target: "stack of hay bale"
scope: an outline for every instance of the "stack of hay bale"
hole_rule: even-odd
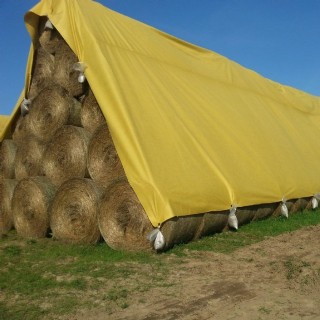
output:
[[[78,64],[78,59],[56,29],[52,27],[46,18],[40,18],[39,29],[39,38],[36,45],[29,92],[27,93],[28,107],[26,114],[18,114],[9,134],[1,144],[0,151],[0,233],[4,234],[14,227],[19,235],[30,238],[46,237],[51,233],[54,238],[71,243],[97,243],[103,236],[112,248],[133,249],[145,249],[150,247],[146,236],[153,228],[129,184],[114,145],[105,119],[90,87],[85,79],[79,80],[79,71],[73,67]],[[99,206],[104,208],[103,213],[99,216]]]
[[[143,250],[151,248],[147,236],[153,228],[143,208],[129,184],[113,143],[106,121],[87,81],[79,76],[79,71],[74,66],[78,64],[78,59],[65,41],[45,17],[41,17],[39,25],[39,38],[36,45],[30,90],[27,94],[28,102],[26,114],[18,114],[7,137],[0,145],[0,234],[4,234],[14,227],[19,235],[30,238],[45,237],[51,234],[53,238],[70,243],[97,243],[102,237],[113,249]],[[190,241],[228,228],[229,211],[211,212],[171,219],[160,227],[166,241],[165,250],[177,243]],[[239,226],[252,220],[280,214],[280,205],[276,203],[268,205],[237,209]],[[310,205],[310,198],[287,202],[289,212],[299,211]]]

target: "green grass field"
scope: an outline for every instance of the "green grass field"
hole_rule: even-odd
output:
[[[94,308],[103,303],[107,313],[117,308],[128,308],[128,296],[136,292],[147,291],[154,287],[161,286],[175,286],[166,277],[171,269],[183,264],[185,258],[189,258],[193,251],[210,251],[228,254],[239,248],[288,232],[307,226],[320,224],[320,210],[303,212],[291,215],[288,219],[281,217],[260,221],[256,221],[241,227],[237,232],[226,232],[207,237],[191,243],[178,245],[168,252],[160,254],[150,253],[131,253],[111,250],[104,242],[94,246],[76,245],[66,245],[51,239],[28,240],[19,238],[14,231],[0,239],[0,320],[56,319],[57,317],[71,313],[77,308]],[[82,299],[84,290],[86,294],[86,300]]]

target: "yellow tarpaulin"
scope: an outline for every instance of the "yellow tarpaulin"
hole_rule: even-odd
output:
[[[146,25],[110,10],[95,2],[88,0],[43,0],[25,16],[26,25],[34,43],[36,39],[38,16],[47,16],[82,62],[86,63],[85,75],[107,120],[116,147],[130,183],[146,211],[153,225],[157,225],[172,217],[212,211],[229,209],[231,205],[240,206],[276,202],[286,199],[305,197],[320,192],[319,140],[320,132],[320,98],[305,93],[269,80],[220,55],[178,39]],[[32,53],[27,66],[26,85],[31,79]]]
[[[0,141],[2,141],[5,136],[7,130],[9,125],[10,119],[11,119],[10,116],[0,115]]]
[[[11,115],[11,116],[0,115],[0,142],[4,139],[6,135],[12,124],[15,115],[19,109],[25,95],[25,90],[23,89],[21,93],[19,99],[18,97],[16,105],[15,107]],[[30,63],[29,63],[30,65],[32,64]]]

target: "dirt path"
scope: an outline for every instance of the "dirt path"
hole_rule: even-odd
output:
[[[320,226],[307,228],[266,240],[257,244],[238,250],[231,254],[201,253],[190,252],[189,257],[183,265],[178,266],[167,275],[166,283],[175,285],[153,288],[145,292],[138,292],[130,298],[130,302],[128,308],[116,310],[111,315],[102,310],[84,310],[67,319],[85,320],[90,319],[102,320],[106,319],[115,320],[173,320],[177,319],[196,320],[213,319],[217,320],[240,319],[250,320],[267,319],[320,319]]]

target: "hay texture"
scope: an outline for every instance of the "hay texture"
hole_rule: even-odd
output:
[[[39,44],[46,52],[52,54],[53,56],[56,52],[58,48],[59,44],[62,40],[62,38],[58,31],[54,28],[53,29],[46,27],[46,22],[48,21],[47,17],[40,17],[39,20],[38,35],[39,33]]]
[[[228,223],[228,221],[229,211],[220,211],[215,212],[211,211],[213,212],[208,212],[203,215],[203,220],[201,228],[200,237],[202,237],[210,235],[221,232],[225,229]]]
[[[88,170],[91,178],[95,181],[102,184],[107,187],[107,186],[120,179],[125,179],[126,177],[123,167],[116,150],[106,122],[96,130],[91,139],[88,150]]]
[[[52,75],[54,70],[54,56],[43,49],[43,48],[39,47],[39,48],[35,50],[35,54],[33,66],[32,71],[32,76],[29,90],[28,95],[28,99],[33,100],[39,93],[42,90],[46,87],[51,85],[53,81]]]
[[[273,215],[275,211],[278,207],[278,203],[272,203],[268,204],[265,204],[252,206],[252,209],[255,210],[255,215],[253,219],[254,220],[262,220],[268,218]]]
[[[15,171],[14,164],[16,155],[16,151],[17,149],[16,145],[12,139],[6,139],[1,142],[0,147],[0,179],[14,179],[15,177]]]
[[[18,145],[22,143],[23,143],[24,139],[30,135],[29,128],[29,116],[28,114],[23,117],[24,116],[18,116],[13,123],[12,128],[13,126],[12,132],[13,130],[12,136],[12,140]]]
[[[101,234],[107,244],[112,248],[116,250],[125,250],[129,251],[144,250],[148,250],[152,247],[147,239],[147,235],[151,232],[153,228],[141,204],[136,195],[127,181],[119,181],[113,183],[106,191],[101,201],[98,217],[99,226]]]
[[[28,129],[31,135],[33,135],[41,141],[46,142],[50,141],[56,131],[64,125],[71,125],[80,126],[81,124],[80,116],[81,108],[81,104],[68,93],[64,88],[58,85],[52,85],[42,90],[32,102],[29,114]]]
[[[161,231],[164,237],[165,241],[165,246],[162,250],[166,250],[177,244],[190,242],[191,241],[197,239],[201,236],[200,231],[202,224],[203,214],[196,214],[198,215],[193,215],[181,217],[176,217],[166,221],[161,227]]]
[[[18,181],[24,178],[35,176],[39,176],[43,175],[42,164],[42,159],[45,148],[45,144],[44,144],[36,139],[31,137],[26,137],[23,143],[20,144],[17,149],[14,166],[15,170],[15,176]]]
[[[44,177],[31,177],[19,181],[14,191],[12,199],[12,210],[15,229],[20,236],[28,238],[41,238],[47,236],[49,231],[49,207],[51,204],[56,191],[56,189],[50,182],[48,178]]]
[[[16,180],[12,179],[5,179],[1,180],[0,178],[0,235],[1,235],[5,234],[12,229],[14,225],[13,222],[13,217],[11,207],[11,202],[15,186],[16,186],[17,182]]]
[[[310,198],[300,198],[298,199],[294,199],[293,201],[293,205],[291,209],[292,212],[295,213],[302,211],[306,209],[310,200],[308,199]]]
[[[82,105],[81,112],[81,123],[82,125],[85,129],[93,134],[96,129],[100,126],[103,125],[106,121],[98,103],[91,89],[89,89],[87,94],[84,98]]]
[[[247,206],[245,207],[241,207],[237,208],[236,213],[235,212],[238,222],[238,226],[240,226],[246,224],[250,222],[254,219],[256,211],[255,209],[250,207],[251,206]]]
[[[88,84],[86,80],[84,83],[79,83],[78,79],[79,73],[78,71],[74,70],[74,64],[78,62],[78,58],[71,49],[64,39],[61,39],[57,47],[55,54],[55,64],[53,77],[55,82],[60,84],[62,86],[69,92],[71,96],[75,97],[79,97],[85,93],[88,88]]]
[[[89,137],[86,131],[83,128],[67,125],[60,128],[56,133],[52,139],[47,145],[43,157],[43,171],[46,176],[49,177],[53,184],[59,187],[64,182],[72,178],[81,178],[88,177],[87,164],[87,150],[89,141]]]
[[[101,191],[91,179],[70,179],[63,184],[58,190],[53,202],[50,212],[50,222],[53,238],[60,240],[67,243],[94,244],[98,242],[100,238],[100,232],[98,227],[97,216],[99,202]]]

